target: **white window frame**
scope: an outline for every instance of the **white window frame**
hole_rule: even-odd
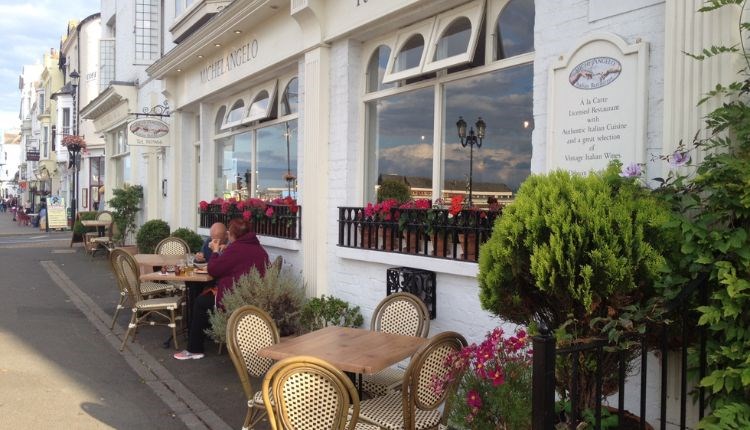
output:
[[[227,109],[221,129],[221,130],[225,130],[230,128],[241,124],[246,111],[248,107],[248,103],[246,101],[244,97],[237,97],[231,104]],[[230,122],[229,119],[231,113],[235,110],[234,107],[239,101],[243,101],[243,106],[239,108],[242,112],[239,119]]]
[[[253,93],[253,97],[250,98],[251,102],[246,105],[245,119],[241,120],[241,124],[245,124],[266,119],[270,116],[276,102],[280,99],[277,95],[278,89],[278,79],[274,79],[256,88]],[[269,97],[269,101],[265,111],[258,115],[250,116],[250,107],[257,101],[259,96],[264,91],[266,91]]]
[[[161,2],[153,0],[137,0],[134,6],[134,18],[133,35],[135,64],[150,64],[161,56],[162,52],[161,45],[161,20]],[[138,1],[143,2],[143,7],[151,8],[155,6],[151,2],[156,3],[156,7],[155,20],[148,20],[148,22],[153,22],[156,27],[155,29],[151,26],[144,25],[145,20],[138,20]],[[137,41],[140,36],[145,39],[142,42]],[[155,52],[150,48],[155,46]],[[148,56],[144,55],[148,52]],[[150,12],[147,13],[151,16]]]
[[[427,53],[430,43],[436,17],[434,17],[405,28],[398,32],[395,42],[392,49],[383,79],[383,83],[389,83],[408,78],[420,75],[424,66]],[[424,42],[424,47],[419,65],[412,68],[396,72],[393,71],[397,58],[406,42],[410,40],[413,36],[418,34],[422,35]]]
[[[277,101],[278,106],[277,107],[278,117],[281,118],[288,117],[293,115],[297,115],[299,111],[299,106],[300,96],[299,98],[300,81],[296,72],[279,78],[278,92]],[[282,116],[282,109],[281,102],[284,96],[284,92],[287,88],[291,81],[296,78],[297,79],[298,89],[297,100],[298,102],[297,111]]]
[[[426,62],[423,68],[423,73],[430,72],[445,68],[459,65],[471,62],[475,54],[482,22],[484,18],[485,0],[479,0],[467,4],[437,16],[433,32],[427,53]],[[462,17],[468,18],[471,24],[471,34],[466,51],[462,54],[456,55],[439,60],[434,60],[438,45],[444,33],[453,22]]]

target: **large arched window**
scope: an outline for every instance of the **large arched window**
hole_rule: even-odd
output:
[[[244,111],[245,105],[244,100],[238,98],[234,103],[226,116],[223,126],[224,129],[234,126],[239,124],[242,119]]]
[[[386,45],[380,45],[375,50],[371,56],[366,71],[366,92],[373,92],[393,87],[394,83],[383,83],[383,78],[384,78],[389,57],[391,53],[391,49]]]
[[[534,0],[511,0],[503,9],[496,21],[495,32],[496,36],[495,47],[495,60],[507,58],[526,53],[533,52],[534,48],[534,27],[535,15]]]
[[[226,106],[221,106],[217,112],[215,119],[214,126],[215,124],[215,133],[219,133],[221,130],[224,122],[224,118],[226,114]]]
[[[373,54],[362,61],[367,73],[363,99],[365,106],[365,144],[364,201],[374,201],[377,184],[383,178],[399,179],[409,184],[414,198],[448,199],[466,193],[469,174],[469,149],[461,146],[457,139],[456,122],[461,115],[472,124],[481,116],[487,124],[487,133],[481,148],[473,148],[473,201],[483,207],[490,197],[509,202],[530,172],[533,123],[533,50],[534,0],[488,0],[469,2],[366,45],[365,52]],[[380,58],[387,50],[391,50],[383,81],[392,83],[396,87],[380,93]],[[503,56],[496,58],[497,45],[502,45]],[[415,67],[422,48],[422,59],[422,67]],[[421,39],[424,27],[429,27],[428,37]],[[509,54],[518,57],[512,61],[502,61]]]

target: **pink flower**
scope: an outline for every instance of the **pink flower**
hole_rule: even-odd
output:
[[[468,406],[472,408],[478,409],[482,407],[482,399],[478,391],[474,390],[468,390],[466,401]]]
[[[252,214],[250,211],[246,210],[242,212],[242,218],[247,221],[250,220]]]
[[[641,165],[637,163],[630,163],[629,165],[623,166],[620,175],[622,177],[627,177],[631,178],[635,177],[639,177],[643,172]]]
[[[272,217],[274,213],[274,211],[272,207],[268,207],[265,213],[266,216],[268,217]]]
[[[496,387],[503,384],[505,376],[501,368],[497,367],[493,370],[495,371],[490,372],[488,380],[489,379],[491,379],[492,383],[493,386]]]
[[[674,167],[680,167],[690,162],[691,158],[687,152],[675,151],[671,156],[670,165]]]
[[[200,201],[199,206],[199,207],[201,211],[205,211],[208,209],[209,205],[209,203],[205,201]]]

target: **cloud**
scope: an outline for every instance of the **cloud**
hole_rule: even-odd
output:
[[[18,78],[25,64],[41,64],[44,55],[50,48],[59,49],[61,37],[66,33],[68,20],[79,21],[100,10],[100,0],[78,0],[74,1],[40,0],[32,3],[18,0],[0,0],[0,37],[4,42],[4,50],[0,60],[0,128],[4,129],[18,126],[18,111],[20,104],[20,93],[18,89]]]

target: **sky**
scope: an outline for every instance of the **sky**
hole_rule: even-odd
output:
[[[20,92],[18,88],[19,76],[25,64],[41,64],[44,53],[52,47],[59,51],[61,37],[65,34],[68,20],[74,19],[79,21],[90,15],[99,11],[101,0],[37,0],[33,2],[16,0],[0,0],[0,38],[3,42],[3,51],[0,57],[0,130],[9,130],[21,126],[18,117],[20,105]]]

